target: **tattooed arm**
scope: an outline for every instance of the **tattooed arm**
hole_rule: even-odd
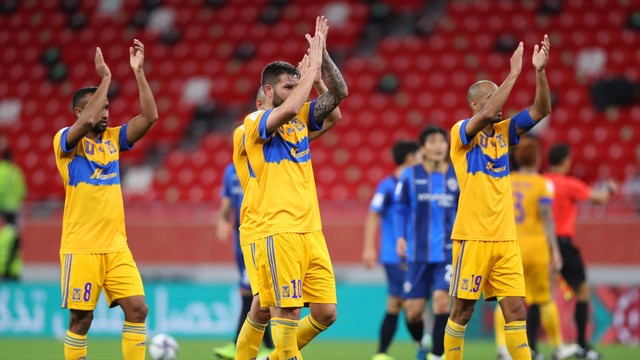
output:
[[[341,73],[325,49],[323,56],[322,69],[326,77],[326,84],[328,89],[329,90],[317,98],[313,111],[315,119],[320,124],[340,103],[348,94],[347,86]]]

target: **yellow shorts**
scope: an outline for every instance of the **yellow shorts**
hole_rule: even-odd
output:
[[[525,297],[525,284],[521,257],[517,241],[464,241],[454,240],[452,253],[453,259],[453,275],[450,287],[449,294],[453,297],[464,299],[476,300],[480,298],[482,292],[486,300],[493,300],[497,297],[516,296]]]
[[[252,294],[255,295],[257,294],[259,289],[256,268],[257,264],[256,253],[257,255],[256,246],[261,242],[259,241],[255,242],[249,242],[241,245],[241,249],[244,261],[246,271],[251,289]]]
[[[281,308],[294,307],[302,307],[307,303],[324,303],[337,304],[335,279],[331,262],[325,239],[321,231],[309,233],[287,233],[277,234],[263,239],[264,243],[258,246],[258,269],[260,302],[262,307],[277,307]]]
[[[144,290],[141,277],[129,249],[117,252],[100,254],[81,253],[67,254],[60,254],[60,258],[62,269],[61,283],[62,301],[62,308],[81,310],[91,310],[95,309],[102,289],[104,289],[106,299],[110,307],[116,306],[115,300],[135,296],[144,296]]]
[[[545,304],[551,301],[552,298],[551,293],[550,262],[541,262],[539,261],[535,262],[523,261],[523,270],[525,281],[526,296],[525,299],[527,304]]]

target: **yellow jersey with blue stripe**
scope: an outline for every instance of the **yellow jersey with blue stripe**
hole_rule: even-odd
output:
[[[256,231],[259,205],[260,199],[258,195],[259,189],[255,175],[251,168],[244,145],[245,137],[244,125],[240,125],[234,132],[233,139],[233,163],[237,173],[244,195],[240,210],[240,246],[245,245],[256,240]]]
[[[315,101],[305,103],[296,116],[286,124],[269,134],[266,129],[266,122],[271,110],[259,110],[245,117],[245,146],[249,161],[257,179],[260,200],[257,235],[261,238],[281,233],[306,233],[321,230],[321,222],[308,138],[309,131],[321,130],[321,124],[317,124],[312,112]]]
[[[516,117],[493,124],[493,133],[487,134],[482,130],[472,138],[468,138],[466,134],[466,127],[470,119],[462,120],[456,123],[451,130],[451,140],[450,157],[454,166],[460,189],[458,212],[452,232],[452,239],[460,240],[501,241],[517,240],[515,225],[508,153],[508,147],[519,142],[516,125]],[[515,116],[529,116],[528,109]]]
[[[119,127],[109,127],[96,141],[83,137],[74,148],[67,148],[67,136],[69,128],[62,129],[55,135],[53,144],[57,167],[65,188],[65,200],[60,253],[106,253],[120,251],[127,248],[124,211],[120,179],[119,158],[120,152],[131,149],[126,140],[126,125]]]
[[[546,204],[551,205],[554,193],[553,185],[550,180],[537,173],[527,173],[516,171],[511,176],[515,215],[516,231],[522,254],[524,259],[538,258],[545,259],[549,259],[549,251],[547,237],[544,227],[544,223],[540,213],[540,204]],[[540,251],[543,249],[547,249],[547,251]]]

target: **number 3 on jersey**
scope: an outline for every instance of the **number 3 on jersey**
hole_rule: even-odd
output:
[[[525,219],[525,212],[523,204],[524,196],[525,195],[521,192],[517,191],[513,193],[514,202],[515,218],[516,224],[521,224]]]

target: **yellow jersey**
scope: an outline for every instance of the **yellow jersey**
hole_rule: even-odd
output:
[[[306,233],[321,230],[321,222],[308,138],[309,131],[321,130],[321,126],[317,124],[311,111],[316,100],[310,103],[305,103],[296,116],[286,124],[271,133],[266,132],[266,122],[271,110],[260,110],[246,116],[244,121],[245,131],[245,149],[259,185],[259,215],[257,236],[261,238],[281,233]]]
[[[60,253],[106,253],[120,251],[127,248],[124,209],[120,181],[119,158],[120,152],[131,149],[126,140],[126,125],[107,128],[97,141],[86,138],[81,139],[75,147],[68,149],[66,141],[69,127],[62,129],[55,135],[53,144],[57,167],[65,189],[65,200]]]
[[[516,230],[523,259],[529,259],[533,257],[544,259],[549,259],[549,249],[543,221],[541,217],[539,208],[540,204],[546,204],[551,205],[554,192],[552,183],[541,175],[536,173],[516,172],[511,175],[515,215]]]
[[[259,203],[260,200],[258,195],[259,189],[255,176],[251,168],[244,145],[245,137],[244,125],[240,125],[234,132],[233,139],[233,163],[241,185],[244,195],[240,211],[240,246],[245,245],[256,240],[256,232]]]
[[[460,193],[458,211],[454,225],[451,238],[455,240],[508,241],[517,239],[515,226],[508,152],[509,146],[519,143],[515,120],[507,119],[493,125],[493,134],[487,134],[482,130],[472,138],[467,138],[466,129],[469,119],[456,122],[451,131],[451,142],[450,155],[456,174],[460,188]],[[529,116],[527,109],[516,116]]]

